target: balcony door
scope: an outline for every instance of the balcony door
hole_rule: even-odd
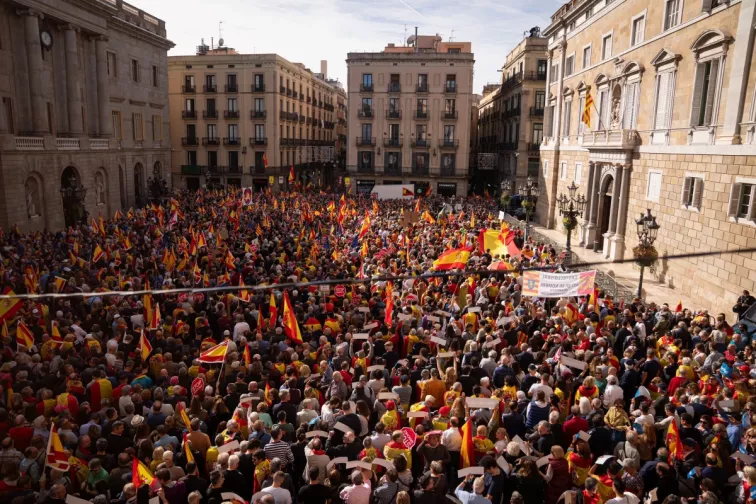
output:
[[[196,139],[196,125],[192,124],[188,124],[187,126],[186,124],[186,138],[191,140]]]
[[[195,100],[193,99],[186,99],[185,102],[185,111],[191,113],[195,111]]]
[[[398,124],[390,124],[389,127],[388,135],[391,140],[397,140],[399,139],[400,131],[400,125]]]
[[[372,137],[372,124],[362,124],[361,127],[362,137],[363,141],[370,142]]]
[[[208,139],[216,139],[218,138],[217,125],[213,124],[208,124],[207,127],[207,135]]]
[[[265,125],[263,124],[256,124],[255,127],[255,138],[258,142],[259,141],[263,140],[265,137]]]
[[[218,165],[218,152],[216,151],[207,151],[207,163],[208,167],[217,167]]]
[[[455,126],[453,125],[445,125],[444,128],[444,142],[447,143],[453,143],[455,138]]]

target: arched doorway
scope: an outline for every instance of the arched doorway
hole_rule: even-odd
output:
[[[144,203],[143,189],[144,187],[144,171],[142,163],[137,163],[134,168],[134,178],[135,192],[136,206],[142,206]]]
[[[72,166],[67,166],[61,174],[61,184],[60,191],[63,202],[63,211],[65,224],[67,227],[74,226],[87,220],[87,214],[85,206],[85,199],[87,190],[82,186],[80,176],[76,168]]]
[[[612,201],[614,186],[614,177],[607,174],[601,182],[599,190],[598,227],[598,233],[596,236],[595,251],[603,250],[604,240],[604,236],[609,230],[611,217]]]

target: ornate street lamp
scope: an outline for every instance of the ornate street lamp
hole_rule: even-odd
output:
[[[529,224],[530,216],[535,209],[537,200],[540,195],[540,189],[537,185],[535,180],[530,176],[528,176],[525,185],[521,185],[518,190],[518,194],[522,197],[522,206],[525,213],[526,223],[524,237],[524,243],[527,243],[528,238]]]
[[[509,202],[511,197],[512,185],[510,180],[503,180],[500,185],[501,191],[501,195],[500,200],[501,204],[504,208],[504,211],[507,213]]]
[[[633,253],[636,263],[641,267],[637,296],[640,299],[642,295],[642,285],[645,267],[650,267],[655,263],[658,257],[658,253],[653,245],[657,237],[660,226],[656,221],[656,217],[651,215],[651,210],[647,208],[647,212],[645,215],[641,213],[640,218],[636,220],[638,241],[638,245],[633,248]]]
[[[577,217],[582,217],[586,204],[586,199],[584,195],[576,196],[576,192],[578,188],[573,181],[568,188],[568,192],[569,196],[562,193],[557,199],[560,213],[563,217],[563,225],[567,232],[565,264],[571,264],[571,236],[572,230],[577,226]]]

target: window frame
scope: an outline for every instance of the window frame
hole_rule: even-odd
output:
[[[645,34],[647,22],[647,9],[636,15],[631,18],[630,31],[630,47],[635,47],[645,42]],[[636,36],[635,29],[636,22],[640,21],[642,19],[642,29],[640,35],[640,40],[636,40],[635,37]]]
[[[576,60],[576,56],[575,51],[569,55],[566,56],[565,61],[565,73],[564,77],[566,78],[571,76],[575,74],[576,70],[575,66]],[[571,62],[571,69],[568,63],[568,62]],[[568,69],[571,71],[567,74]]]
[[[592,43],[591,43],[584,46],[583,45],[582,52],[583,59],[582,64],[582,70],[584,70],[589,67],[590,67],[592,58]],[[586,49],[588,49],[588,60],[586,63],[586,59],[585,57],[586,53]]]
[[[650,169],[647,171],[646,184],[645,197],[646,201],[654,202],[659,204],[661,197],[661,191],[663,180],[663,171],[658,169]],[[656,196],[650,195],[652,175],[659,175],[658,193]]]
[[[581,162],[576,162],[575,165],[575,175],[573,179],[573,182],[579,187],[582,183],[582,177],[583,163]]]
[[[116,51],[110,50],[106,50],[106,65],[109,78],[118,78],[118,56]],[[111,67],[111,55],[112,57],[112,70]]]
[[[703,192],[705,189],[705,175],[701,173],[691,172],[686,172],[683,178],[683,184],[681,196],[681,208],[691,211],[698,212],[702,211]]]
[[[140,83],[140,73],[139,60],[135,58],[131,58],[130,72],[131,76],[131,81],[136,83]]]
[[[662,26],[661,33],[666,32],[678,26],[682,23],[682,15],[684,7],[684,0],[665,0],[664,15],[662,21]],[[678,7],[675,22],[673,25],[667,26],[667,20],[669,16],[669,4],[674,1],[678,2]]]
[[[744,224],[756,226],[756,178],[736,177],[730,188],[730,194],[728,202],[728,221],[740,224]],[[740,208],[743,192],[745,186],[750,186],[749,205],[747,215],[740,217]]]
[[[601,38],[602,43],[601,48],[601,62],[607,61],[613,57],[613,34],[614,30],[612,30],[603,34]],[[610,39],[611,49],[608,56],[605,55],[606,49],[606,43],[605,43],[607,39]]]
[[[562,161],[560,164],[559,179],[565,182],[568,178],[568,164],[566,161]]]

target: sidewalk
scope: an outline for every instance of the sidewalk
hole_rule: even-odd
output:
[[[614,263],[589,249],[583,248],[576,245],[578,231],[573,229],[572,244],[573,262],[604,263],[599,265],[590,267],[611,278],[610,285],[601,285],[602,288],[607,288],[619,293],[619,297],[629,301],[636,295],[640,273],[639,267],[633,263]],[[646,302],[667,303],[673,311],[681,300],[683,307],[694,308],[699,305],[690,297],[684,295],[675,289],[658,282],[654,276],[646,269],[643,282],[643,294]],[[538,224],[531,223],[530,229],[535,233],[533,237],[540,235],[550,240],[564,248],[566,244],[566,234],[558,229],[548,229]],[[617,288],[613,290],[611,282],[616,281]]]

